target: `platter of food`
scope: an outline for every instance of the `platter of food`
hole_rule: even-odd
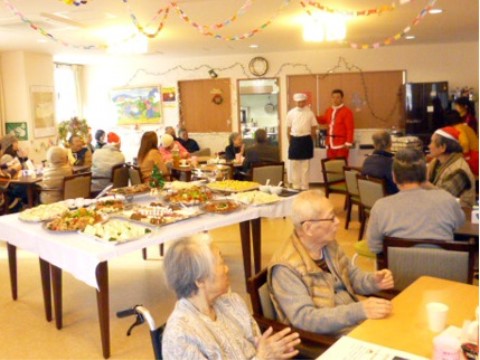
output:
[[[233,200],[224,199],[220,200],[213,200],[209,201],[200,207],[202,210],[209,213],[224,214],[230,213],[236,211],[241,210],[243,207],[242,203]]]
[[[151,189],[149,185],[150,184],[143,183],[141,184],[133,185],[131,186],[112,189],[107,192],[112,195],[116,195],[133,196],[142,194],[149,193]]]
[[[124,201],[122,200],[112,199],[108,199],[110,200],[103,200],[97,201],[93,207],[94,210],[105,214],[115,213],[116,212],[121,211],[125,208]]]
[[[27,209],[23,211],[19,214],[19,219],[26,222],[40,222],[50,220],[62,215],[68,211],[68,207],[62,202],[56,202],[58,203],[47,204],[43,204],[33,208]]]
[[[43,229],[54,232],[74,232],[85,229],[86,225],[92,225],[101,222],[103,219],[101,215],[97,212],[93,210],[89,210],[85,208],[79,208],[81,209],[66,212],[61,216],[43,224]]]
[[[180,189],[168,192],[164,198],[167,202],[173,205],[178,204],[189,206],[202,204],[211,199],[212,199],[213,195],[211,190],[207,188],[198,186],[192,186],[194,187]]]
[[[241,192],[254,190],[259,188],[260,184],[255,182],[248,181],[230,180],[219,181],[213,182],[208,184],[207,187],[215,191],[219,191],[231,193]]]
[[[153,203],[148,206],[137,206],[130,210],[125,210],[117,215],[123,218],[126,218],[132,221],[146,225],[155,226],[164,226],[201,215],[203,213],[200,209],[193,207],[174,210],[170,207],[162,206],[159,204]]]
[[[115,245],[143,238],[152,233],[152,229],[131,222],[126,220],[111,218],[104,222],[87,225],[84,230],[81,230],[80,233],[88,236],[98,241]]]
[[[275,194],[270,194],[260,191],[254,190],[256,191],[251,191],[233,194],[231,198],[242,203],[250,205],[262,205],[271,204],[276,202],[280,200],[279,196]]]

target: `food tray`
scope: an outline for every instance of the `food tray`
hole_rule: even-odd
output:
[[[36,207],[24,210],[19,215],[19,220],[26,222],[36,223],[51,220],[57,217],[62,215],[68,211],[68,207],[62,203],[55,203],[53,204],[48,204],[40,205]]]
[[[220,200],[213,200],[209,201],[201,206],[202,210],[209,213],[220,214],[228,214],[243,209],[243,204],[237,201],[228,199],[224,199]]]
[[[174,205],[197,206],[202,204],[207,201],[212,199],[213,195],[211,190],[207,188],[198,186],[176,190],[171,190],[164,196],[164,200],[170,204]]]
[[[62,233],[69,232],[74,232],[82,229],[89,224],[97,223],[103,221],[102,216],[98,213],[94,211],[90,211],[84,208],[76,210],[67,212],[60,217],[54,219],[48,222],[44,223],[42,227],[46,230],[50,232],[58,232]],[[54,222],[59,222],[58,227],[66,227],[63,229],[51,229],[50,226]]]
[[[125,219],[109,218],[108,220],[94,225],[88,225],[83,231],[79,231],[80,234],[105,244],[116,245],[149,237],[153,230],[151,228],[137,224],[131,221]]]
[[[225,180],[223,181],[219,181],[207,184],[207,187],[214,191],[218,191],[228,193],[233,193],[249,191],[258,189],[260,185],[259,183],[247,181],[229,180]]]
[[[113,189],[109,190],[107,194],[114,195],[133,196],[142,195],[150,192],[151,189],[149,185],[145,183],[141,184],[139,184],[131,186]]]
[[[232,199],[248,205],[257,206],[269,205],[277,202],[281,199],[278,195],[274,194],[270,194],[260,191],[254,190],[254,191],[238,193],[231,195]]]
[[[123,200],[113,199],[110,199],[106,200],[100,200],[95,203],[92,207],[95,211],[97,211],[101,213],[108,214],[114,213],[122,210],[125,209],[125,204]]]
[[[113,218],[119,217],[117,218],[127,219],[132,222],[146,226],[161,227],[172,224],[199,216],[204,213],[202,210],[193,208],[176,210],[169,209],[169,211],[159,211],[149,210],[149,206],[142,209],[138,208],[121,212],[114,215]],[[132,218],[132,214],[140,214],[143,218]]]

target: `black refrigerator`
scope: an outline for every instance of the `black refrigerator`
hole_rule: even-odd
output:
[[[450,108],[448,89],[448,82],[444,81],[440,82],[416,83],[407,83],[405,86],[405,112],[406,116],[405,125],[405,129],[406,135],[411,135],[416,136],[422,140],[425,148],[429,144],[431,135],[438,128],[445,126],[444,117],[445,111]]]

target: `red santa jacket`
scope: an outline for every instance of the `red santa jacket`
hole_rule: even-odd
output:
[[[344,145],[353,145],[354,127],[353,112],[345,106],[342,107],[338,108],[335,114],[335,118],[332,120],[332,116],[334,109],[330,107],[326,110],[325,115],[317,117],[317,121],[321,124],[328,124],[327,141],[327,147],[331,149],[339,149],[344,147]]]

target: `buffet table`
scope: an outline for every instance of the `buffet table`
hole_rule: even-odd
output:
[[[51,320],[50,305],[50,291],[49,268],[51,274],[56,325],[59,330],[62,326],[62,294],[61,283],[62,271],[66,271],[76,278],[97,290],[97,302],[104,358],[110,357],[108,261],[126,254],[193,234],[238,223],[240,228],[245,276],[247,280],[252,274],[252,262],[251,241],[253,245],[253,264],[256,273],[261,269],[260,257],[261,251],[261,217],[272,218],[289,216],[293,195],[270,205],[248,206],[241,210],[227,214],[206,214],[156,229],[148,236],[137,240],[116,245],[99,242],[78,233],[55,233],[45,230],[39,223],[25,223],[18,219],[18,213],[0,217],[0,225],[2,229],[2,240],[7,242],[12,290],[12,297],[16,299],[17,284],[16,271],[16,247],[39,255],[47,320]],[[143,201],[149,201],[148,197]],[[252,233],[250,237],[250,226]]]

